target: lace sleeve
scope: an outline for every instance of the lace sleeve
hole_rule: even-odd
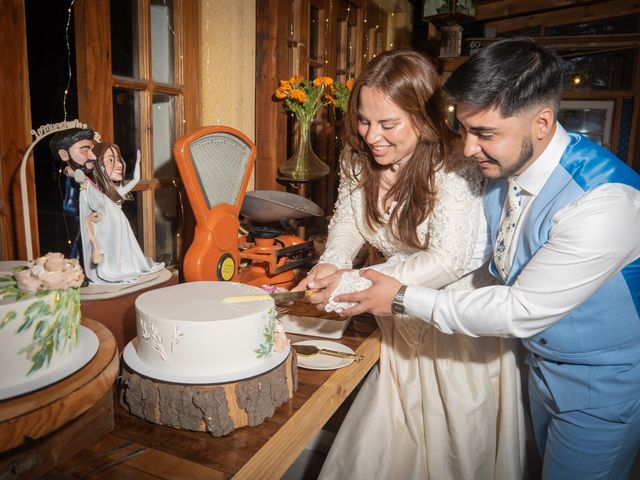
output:
[[[335,265],[339,268],[351,268],[353,259],[366,241],[358,229],[356,222],[356,215],[359,213],[354,210],[352,198],[354,193],[355,185],[351,184],[342,172],[343,167],[341,165],[341,171],[338,195],[333,216],[330,222],[328,230],[328,236],[326,248],[318,263],[331,263]]]
[[[482,204],[482,175],[475,166],[468,166],[458,171],[439,174],[437,181],[439,192],[438,201],[426,224],[429,241],[427,249],[413,253],[402,262],[380,265],[376,269],[401,281],[406,284],[416,284],[437,289],[441,288],[455,281],[477,266],[471,263],[479,240],[486,241],[485,237],[479,238],[478,229],[480,222],[485,222]]]

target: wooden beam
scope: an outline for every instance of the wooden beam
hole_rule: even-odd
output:
[[[543,26],[547,27],[570,24],[578,22],[582,23],[609,18],[640,13],[640,0],[613,0],[606,2],[590,5],[571,8],[567,8],[550,12],[524,16],[491,22],[486,23],[484,27],[494,27],[498,33],[524,29],[530,27]]]
[[[182,76],[181,83],[184,85],[183,90],[183,95],[185,99],[184,108],[184,118],[185,124],[183,128],[183,133],[190,131],[201,126],[200,89],[201,68],[200,49],[200,23],[201,9],[200,2],[188,1],[182,1],[182,14],[185,21],[185,28],[182,33],[183,43],[182,53],[184,57],[181,63],[185,69]]]
[[[284,188],[276,183],[278,164],[286,160],[286,116],[280,103],[273,101],[273,95],[279,81],[288,77],[288,63],[287,40],[289,27],[288,22],[290,4],[285,0],[265,0],[256,2],[256,28],[257,34],[256,44],[256,145],[258,153],[255,169],[255,189],[281,190]]]
[[[537,37],[533,38],[537,43],[549,48],[561,48],[565,49],[574,48],[634,48],[640,46],[640,34],[615,34],[613,35],[556,36],[548,37]],[[474,42],[484,47],[501,39],[496,37],[492,38],[479,37],[477,38],[469,38],[465,40],[470,43]]]
[[[113,140],[112,93],[110,20],[110,9],[109,2],[104,0],[76,0],[74,8],[76,55],[76,64],[78,92],[78,105],[79,119],[101,134],[102,141]],[[95,91],[105,95],[98,99],[95,98]]]
[[[587,3],[599,3],[597,2],[586,2],[583,0],[537,0],[535,3],[530,0],[500,0],[478,5],[475,20],[477,21],[496,20],[501,18],[533,14],[533,13],[560,9],[568,6],[579,5],[583,6]]]
[[[22,220],[22,208],[18,172],[25,151],[32,141],[30,133],[32,126],[27,55],[25,2],[21,0],[3,0],[0,12],[0,44],[5,45],[0,60],[0,140],[0,260],[19,259],[26,259],[25,235]],[[35,211],[36,201],[33,162],[31,159],[27,168],[27,174],[29,189],[28,195],[31,213]],[[38,234],[37,217],[32,214],[31,221],[32,244],[37,245]]]

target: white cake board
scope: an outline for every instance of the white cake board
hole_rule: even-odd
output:
[[[290,350],[290,345],[282,352],[274,352],[272,356],[264,361],[261,365],[252,368],[225,374],[195,375],[189,375],[188,373],[180,374],[150,367],[145,362],[141,360],[137,353],[138,336],[126,345],[123,353],[123,358],[126,364],[136,372],[150,378],[167,382],[182,384],[207,384],[230,383],[250,378],[274,369],[285,361],[289,354]]]
[[[30,379],[27,376],[24,381],[18,384],[9,386],[0,386],[0,400],[4,400],[31,392],[51,385],[71,375],[79,370],[90,362],[98,351],[99,345],[99,340],[95,333],[91,330],[81,325],[79,332],[78,345],[72,352],[66,361],[54,368],[47,370],[47,374]]]
[[[162,284],[170,279],[172,274],[169,270],[165,268],[159,271],[139,276],[137,283],[109,284],[93,284],[80,289],[82,301],[93,300],[104,300],[114,298],[141,290],[149,288],[153,286]]]

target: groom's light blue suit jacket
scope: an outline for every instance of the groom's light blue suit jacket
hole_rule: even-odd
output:
[[[623,402],[640,396],[640,259],[627,266],[573,311],[540,333],[522,341],[529,352],[527,363],[540,369],[561,411],[602,407]],[[549,238],[553,216],[590,190],[606,183],[621,183],[640,190],[640,176],[610,152],[582,136],[572,133],[570,141],[558,165],[531,206],[522,226],[511,271],[505,283],[511,285],[530,260]],[[485,209],[491,232],[492,240],[495,245],[503,203],[507,189],[506,178],[489,183],[485,195]],[[491,273],[502,282],[492,262]],[[640,229],[640,225],[629,225],[629,229]]]

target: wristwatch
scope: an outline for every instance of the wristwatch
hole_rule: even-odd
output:
[[[404,299],[407,286],[403,284],[398,290],[394,297],[392,301],[391,308],[392,313],[397,314],[406,314],[406,309],[404,305]]]

